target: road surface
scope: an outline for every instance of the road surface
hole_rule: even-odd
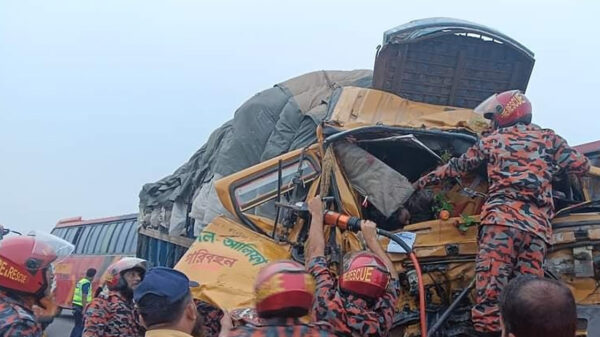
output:
[[[54,319],[53,323],[46,329],[47,335],[49,337],[67,337],[69,336],[73,326],[73,317],[70,311],[64,310],[62,314]]]

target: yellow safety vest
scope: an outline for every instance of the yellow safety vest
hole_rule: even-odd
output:
[[[82,278],[77,284],[74,292],[73,299],[72,301],[73,305],[83,306],[82,300],[83,298],[83,294],[82,289],[85,284],[87,284],[92,283],[86,278]],[[92,300],[92,292],[91,285],[88,290],[86,303],[90,303]]]

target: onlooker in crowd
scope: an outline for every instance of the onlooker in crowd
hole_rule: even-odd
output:
[[[72,302],[74,322],[74,326],[69,337],[81,337],[83,330],[83,310],[92,300],[92,292],[91,288],[93,279],[97,271],[93,268],[89,268],[86,272],[85,276],[77,282],[74,292]]]
[[[563,284],[557,281],[542,278],[535,276],[528,275],[515,278],[505,287],[500,299],[499,307],[501,316],[502,337],[574,337],[576,332],[577,318],[575,300],[570,290]]]
[[[149,270],[144,279],[134,291],[134,300],[141,318],[141,323],[147,328],[145,337],[202,337],[202,322],[198,313],[189,288],[199,285],[195,282],[191,282],[185,274],[170,268],[156,267]]]
[[[108,275],[105,280],[108,291],[102,293],[91,301],[84,314],[84,326],[83,337],[140,337],[144,335],[144,330],[138,320],[137,315],[134,311],[133,300],[133,292],[142,280],[147,268],[147,262],[142,259],[126,257],[108,267],[107,271]]]

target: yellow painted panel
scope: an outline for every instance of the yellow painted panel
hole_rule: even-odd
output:
[[[490,125],[481,115],[475,113],[470,109],[443,106],[414,102],[386,92],[374,89],[351,87],[344,87],[330,119],[330,123],[346,129],[379,124],[391,126],[398,126],[419,128],[450,129],[465,129],[479,134]]]
[[[272,260],[289,259],[289,246],[278,244],[266,237],[251,231],[239,224],[224,217],[217,217],[204,230],[174,268],[186,274],[190,279],[198,282],[201,286],[192,289],[193,297],[206,301],[226,310],[253,306],[254,298],[253,287],[256,275],[260,269]]]

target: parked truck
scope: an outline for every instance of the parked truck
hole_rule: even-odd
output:
[[[407,271],[407,283],[398,304],[393,334],[400,336],[419,336],[421,303],[425,306],[427,326],[439,328],[432,336],[469,336],[473,331],[469,316],[474,297],[472,289],[479,213],[487,191],[487,174],[482,171],[428,190],[420,201],[408,205],[401,197],[404,185],[394,180],[400,175],[410,182],[444,162],[465,152],[490,125],[471,109],[491,94],[510,89],[526,90],[534,62],[534,54],[514,40],[488,27],[460,20],[437,18],[414,21],[386,32],[377,56],[373,73],[366,71],[312,73],[282,83],[255,96],[238,109],[235,118],[211,135],[210,141],[173,175],[153,184],[146,185],[140,194],[140,225],[137,254],[159,264],[173,265],[201,284],[193,296],[228,310],[253,307],[253,279],[261,267],[272,260],[291,258],[303,263],[308,223],[302,203],[318,194],[328,198],[328,208],[339,213],[376,221],[380,226],[414,240],[411,245],[421,265],[424,302],[419,302],[419,276],[408,255],[383,236],[381,242],[398,268]],[[553,244],[547,256],[546,276],[564,281],[572,290],[578,305],[579,335],[600,335],[600,201],[593,200],[580,179],[563,174],[553,184],[557,215],[553,221]],[[332,271],[339,270],[344,253],[364,249],[360,235],[332,226],[326,232],[326,254]],[[264,116],[274,111],[280,113],[270,129],[244,122],[251,116]],[[401,224],[396,217],[399,207],[409,207],[412,219],[408,225]],[[238,133],[236,127],[245,125],[247,136],[266,140],[258,145]],[[448,219],[438,216],[441,209],[451,212]]]

